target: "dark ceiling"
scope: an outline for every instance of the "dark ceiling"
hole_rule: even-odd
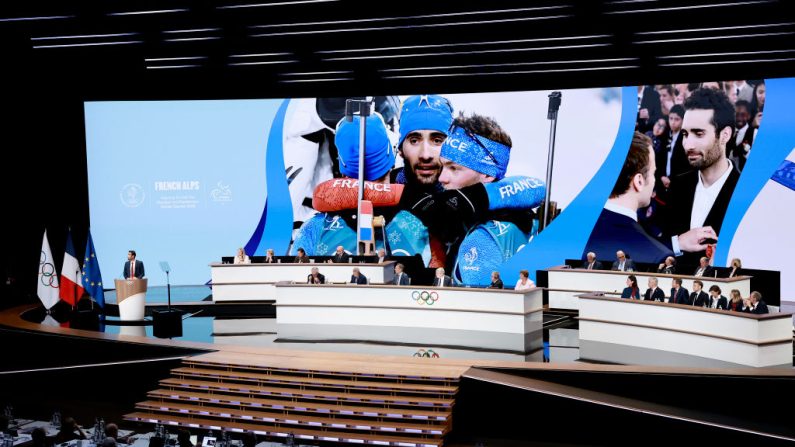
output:
[[[89,99],[276,97],[364,94],[520,90],[698,81],[706,79],[749,79],[795,75],[795,15],[785,1],[769,0],[734,1],[650,0],[591,1],[569,0],[466,2],[413,1],[376,3],[335,0],[258,1],[254,0],[122,0],[87,2],[33,1],[0,3],[0,36],[5,52],[6,73],[17,80],[70,89]]]

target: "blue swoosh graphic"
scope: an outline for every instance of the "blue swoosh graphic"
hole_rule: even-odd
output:
[[[500,267],[500,275],[507,284],[514,283],[518,280],[518,270],[528,269],[532,278],[537,270],[564,264],[565,259],[579,259],[582,255],[582,251],[611,191],[628,152],[634,131],[637,109],[637,87],[624,87],[621,92],[622,96],[622,113],[614,144],[603,164],[586,186],[561,214],[529,244]]]
[[[713,263],[718,266],[726,265],[731,244],[741,221],[754,200],[795,146],[795,116],[792,112],[792,104],[795,104],[795,78],[766,79],[767,93],[763,119],[758,131],[748,158],[731,199],[721,228],[721,232]]]

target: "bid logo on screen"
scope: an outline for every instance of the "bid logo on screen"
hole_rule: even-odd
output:
[[[124,206],[131,208],[139,207],[144,202],[145,196],[145,192],[143,188],[140,184],[130,183],[123,186],[120,194],[120,198]]]
[[[213,201],[216,202],[232,202],[232,193],[231,189],[229,185],[223,185],[221,181],[217,181],[217,187],[213,189],[210,194]]]

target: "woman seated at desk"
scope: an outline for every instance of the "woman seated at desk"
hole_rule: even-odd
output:
[[[639,288],[637,284],[637,278],[633,275],[629,275],[626,281],[627,287],[623,289],[622,293],[621,298],[640,299],[640,295]]]
[[[238,248],[238,249],[237,253],[234,259],[234,264],[250,264],[251,262],[250,258],[249,257],[245,252],[243,248]]]

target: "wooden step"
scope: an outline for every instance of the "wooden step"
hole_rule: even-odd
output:
[[[193,367],[180,367],[172,370],[172,374],[178,376],[185,376],[201,378],[217,378],[221,380],[232,380],[253,383],[260,383],[279,384],[291,386],[334,388],[339,388],[363,391],[374,391],[379,392],[388,391],[396,393],[409,393],[443,395],[454,395],[457,391],[457,386],[400,383],[390,382],[377,382],[352,378],[348,380],[300,376],[233,371]]]
[[[381,408],[375,407],[326,404],[311,402],[305,402],[297,403],[283,400],[254,398],[242,396],[229,396],[218,394],[210,394],[177,390],[158,389],[148,392],[149,398],[183,402],[189,401],[225,405],[231,405],[249,408],[272,410],[282,410],[288,412],[300,412],[374,418],[413,420],[426,420],[444,422],[450,420],[450,412],[429,411],[415,409]]]
[[[213,430],[225,429],[235,432],[245,432],[250,431],[263,436],[286,437],[292,432],[296,440],[306,440],[336,442],[340,443],[373,444],[412,447],[441,447],[443,440],[437,437],[400,436],[396,434],[381,435],[301,428],[285,427],[280,424],[268,423],[248,423],[227,421],[221,422],[213,419],[168,415],[146,412],[134,412],[124,416],[124,420]]]
[[[320,390],[302,390],[263,386],[213,382],[197,380],[168,378],[160,381],[161,386],[168,388],[176,387],[183,389],[217,391],[236,394],[269,396],[271,398],[290,398],[291,400],[304,399],[343,402],[354,402],[358,404],[365,404],[385,406],[396,405],[446,409],[452,407],[454,400],[450,398],[440,398],[409,396],[394,396],[352,393],[343,393]]]
[[[469,366],[442,364],[431,359],[424,359],[420,362],[401,360],[401,362],[379,362],[360,360],[348,360],[313,358],[309,357],[310,353],[302,353],[294,355],[251,355],[241,356],[240,353],[224,352],[220,351],[184,359],[184,364],[221,366],[256,371],[268,370],[288,373],[333,375],[347,377],[355,375],[372,378],[383,378],[397,380],[446,382],[457,381]]]
[[[325,429],[350,430],[373,432],[377,433],[386,431],[403,434],[437,436],[443,436],[447,431],[447,425],[433,425],[429,422],[423,423],[416,423],[388,421],[366,421],[341,417],[317,416],[243,409],[233,409],[208,405],[197,405],[182,403],[171,403],[152,401],[147,401],[136,404],[136,408],[149,412],[165,412],[180,415],[190,415],[194,417],[213,418],[219,418],[241,422],[266,422],[287,425],[294,425],[307,428],[320,427]]]

